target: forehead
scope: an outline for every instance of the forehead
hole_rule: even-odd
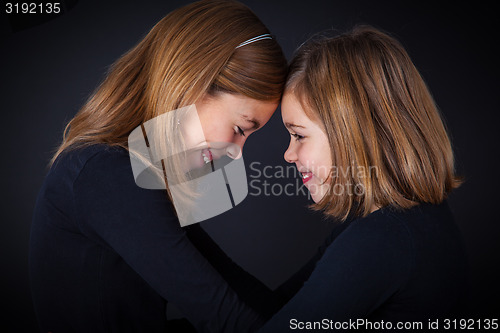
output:
[[[250,127],[255,128],[261,127],[267,122],[274,112],[279,104],[278,101],[262,101],[238,94],[227,93],[223,92],[212,95],[206,95],[201,101],[197,103],[198,111],[204,113],[208,116],[215,117],[219,122],[224,121],[243,121],[249,124]]]
[[[293,130],[298,130],[300,127],[302,131],[306,131],[309,133],[315,133],[318,131],[324,132],[325,130],[323,123],[316,117],[313,111],[308,110],[307,114],[302,104],[299,100],[295,94],[286,93],[283,98],[281,107],[282,111],[282,119],[285,126],[286,127]]]
[[[281,107],[282,111],[283,122],[291,122],[295,123],[300,121],[301,122],[305,122],[310,121],[304,110],[302,105],[294,94],[288,93],[283,96]]]
[[[247,116],[249,112],[254,115],[258,115],[260,113],[267,111],[273,112],[277,107],[279,101],[263,101],[254,99],[246,96],[235,94],[226,93],[222,93],[217,97],[220,103],[224,105],[226,108],[231,109]]]

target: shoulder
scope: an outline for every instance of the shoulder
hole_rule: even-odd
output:
[[[375,246],[373,247],[388,246],[402,246],[407,247],[407,244],[410,239],[410,233],[407,227],[404,216],[406,212],[397,211],[390,207],[384,207],[372,213],[365,217],[354,219],[339,236],[337,240],[357,244],[364,247]]]
[[[75,198],[77,204],[90,202],[107,203],[114,198],[128,202],[135,200],[151,202],[151,200],[164,202],[167,197],[165,191],[147,190],[140,187],[136,184],[128,151],[121,147],[115,147],[102,144],[96,144],[94,145],[72,149],[62,153],[55,162],[50,171],[51,177],[56,182],[63,177],[67,186]]]
[[[353,219],[326,249],[324,254],[319,264],[325,266],[327,270],[338,269],[349,271],[359,270],[376,280],[375,275],[381,279],[390,275],[398,278],[400,283],[406,279],[414,264],[415,248],[411,231],[401,217],[400,213],[389,208],[383,208],[365,217]]]
[[[95,225],[96,223],[105,224],[114,221],[143,221],[147,218],[150,224],[160,220],[164,224],[166,219],[176,220],[173,208],[170,204],[165,190],[153,190],[145,189],[137,185],[134,176],[128,151],[124,148],[101,145],[95,145],[68,152],[61,160],[62,164],[67,163],[77,171],[72,179],[71,189],[78,214],[78,223],[82,226],[89,224]],[[172,224],[178,227],[178,221]]]
[[[338,287],[336,296],[349,293],[351,297],[357,297],[365,305],[368,298],[375,302],[381,299],[386,299],[400,288],[406,284],[410,277],[415,265],[415,251],[410,230],[398,217],[398,213],[386,208],[374,212],[367,216],[348,221],[348,223],[340,233],[326,249],[322,257],[317,263],[314,271],[311,277],[323,285],[333,290]]]
[[[133,175],[129,155],[127,150],[121,147],[116,147],[103,144],[95,144],[87,146],[71,149],[64,151],[58,157],[52,166],[49,173],[53,177],[63,177],[73,184],[79,181],[94,183],[112,179],[123,181],[133,180]]]
[[[97,175],[93,171],[99,171],[110,174],[110,170],[116,169],[118,165],[122,168],[127,168],[130,164],[127,151],[122,148],[113,147],[102,144],[95,144],[95,145],[65,150],[59,155],[50,168],[43,185],[42,192],[46,189],[51,193],[53,192],[70,193],[67,191],[72,191],[74,183],[81,175],[85,171],[90,171],[94,176],[87,181],[93,181]]]
[[[445,246],[451,247],[450,242],[458,243],[460,236],[454,223],[452,215],[447,202],[438,205],[421,204],[409,209],[402,210],[388,207],[377,210],[366,217],[354,219],[326,250],[327,257],[336,258],[345,256],[351,260],[369,262],[373,264],[377,263],[381,265],[405,267],[410,270],[417,261],[433,260],[436,252],[441,252]]]
[[[152,197],[161,192],[161,197],[165,198],[164,191],[151,190],[147,190],[137,185],[132,168],[129,152],[125,148],[105,145],[103,143],[71,150],[61,156],[60,167],[71,170],[73,174],[72,181],[73,189],[76,194],[85,191],[103,194],[111,192],[122,197],[125,195],[138,195]]]
[[[62,152],[53,164],[52,169],[56,170],[67,169],[72,169],[77,173],[86,168],[88,164],[92,166],[97,165],[105,165],[111,162],[113,167],[116,164],[121,164],[128,159],[128,153],[124,148],[118,147],[114,147],[103,144],[94,144],[88,146],[70,149]]]
[[[409,242],[414,241],[416,237],[423,233],[434,233],[438,227],[442,229],[443,225],[453,224],[453,218],[447,202],[445,201],[439,205],[422,203],[409,209],[398,209],[389,206],[380,209],[370,214],[366,217],[357,219],[352,222],[343,234],[349,235],[352,234],[367,240],[400,242]]]

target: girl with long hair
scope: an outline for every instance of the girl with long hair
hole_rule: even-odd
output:
[[[139,43],[114,63],[107,76],[88,101],[67,125],[62,143],[54,154],[48,174],[38,196],[32,225],[30,251],[30,271],[33,300],[42,332],[163,332],[167,329],[166,302],[173,302],[198,331],[217,332],[239,332],[255,330],[263,323],[265,317],[247,304],[223,278],[218,267],[212,266],[189,240],[178,219],[179,213],[172,204],[171,183],[186,183],[182,176],[200,161],[202,165],[217,158],[211,151],[213,143],[226,143],[241,148],[248,137],[267,122],[278,105],[285,81],[287,66],[281,48],[261,21],[246,6],[234,1],[204,0],[178,8],[159,21]],[[130,134],[136,129],[145,129],[145,124],[166,114],[166,121],[159,121],[155,138],[159,156],[169,156],[180,149],[174,143],[184,144],[177,157],[189,150],[185,160],[172,158],[153,165],[153,177],[170,171],[176,176],[164,183],[164,191],[142,188],[136,184],[131,164],[132,149],[129,145]],[[188,141],[200,134],[188,129],[176,131],[181,119],[168,116],[195,105],[195,116],[201,128],[203,140],[189,147]],[[149,136],[149,147],[153,146]]]

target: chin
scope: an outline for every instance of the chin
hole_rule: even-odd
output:
[[[311,193],[311,197],[313,201],[317,204],[318,203],[323,199],[324,195],[312,195]]]
[[[318,203],[322,200],[326,193],[325,192],[322,188],[318,188],[317,184],[310,187],[312,188],[308,188],[309,190],[310,196],[312,200],[316,203]]]

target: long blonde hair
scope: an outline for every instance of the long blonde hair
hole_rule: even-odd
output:
[[[286,76],[286,60],[276,39],[267,39],[236,48],[241,43],[249,39],[270,32],[251,10],[244,5],[235,1],[219,0],[203,0],[174,10],[155,25],[144,39],[114,63],[105,79],[82,108],[66,126],[62,142],[53,156],[51,165],[63,151],[98,143],[127,148],[127,139],[132,130],[149,120],[169,111],[193,104],[207,94],[212,95],[222,92],[240,94],[257,100],[274,101],[280,99]]]
[[[351,32],[339,36],[314,39],[300,48],[292,61],[286,88],[297,96],[309,117],[322,125],[329,141],[332,160],[335,167],[344,171],[332,176],[329,192],[314,208],[322,210],[328,215],[344,219],[350,214],[365,216],[376,206],[381,207],[390,205],[399,208],[408,208],[422,202],[438,204],[443,201],[449,192],[460,184],[460,179],[455,175],[453,154],[450,140],[435,103],[424,81],[401,44],[389,35],[369,26],[358,26]],[[336,184],[346,191],[335,193]]]

